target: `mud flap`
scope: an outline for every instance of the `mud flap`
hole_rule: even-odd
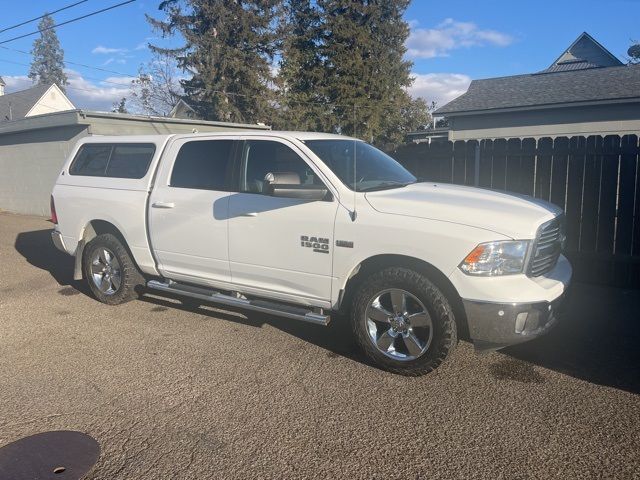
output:
[[[73,279],[76,280],[83,280],[82,266],[82,262],[83,252],[85,245],[85,241],[81,239],[78,243],[75,253],[75,259]]]

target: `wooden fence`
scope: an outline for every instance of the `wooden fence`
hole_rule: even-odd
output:
[[[639,148],[637,135],[618,136],[605,136],[544,138],[504,139],[475,141],[439,142],[405,145],[391,154],[414,174],[427,180],[503,190],[529,195],[552,202],[566,211],[567,255],[573,263],[576,280],[626,287],[640,288],[640,195]]]

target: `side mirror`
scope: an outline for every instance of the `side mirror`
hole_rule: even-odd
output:
[[[266,189],[266,193],[274,197],[291,198],[312,201],[317,201],[329,199],[329,190],[323,185],[304,185],[300,183],[300,178],[297,173],[289,172],[282,172],[280,173],[268,173],[265,177]]]

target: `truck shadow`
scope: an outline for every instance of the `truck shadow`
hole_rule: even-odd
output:
[[[615,289],[590,285],[577,284],[557,327],[545,336],[533,341],[501,350],[508,358],[493,366],[491,373],[496,378],[508,378],[530,383],[542,383],[545,379],[533,369],[533,365],[556,371],[589,382],[640,394],[640,320],[637,313],[640,309],[640,291]],[[268,324],[284,332],[325,349],[329,357],[341,356],[372,366],[369,362],[359,354],[352,339],[348,319],[335,316],[326,328],[258,313],[224,307],[224,311],[235,312],[243,315],[229,315],[197,306],[187,306],[174,303],[180,298],[163,293],[161,298],[154,291],[152,296],[144,295],[141,300],[155,305],[159,308],[180,308],[213,318],[259,327]]]
[[[46,229],[19,233],[16,237],[14,247],[18,253],[22,255],[30,264],[38,268],[49,272],[50,274],[59,285],[65,287],[70,287],[87,294],[89,290],[85,288],[83,283],[73,280],[73,272],[74,266],[73,259],[68,255],[56,249],[51,239],[51,234],[52,230]],[[68,288],[65,291],[71,290]]]
[[[504,349],[503,353],[513,358],[556,371],[590,382],[640,394],[640,290],[626,290],[583,284],[576,284],[558,326],[547,335],[534,341]],[[142,300],[154,304],[160,308],[181,308],[200,314],[259,327],[266,323],[282,331],[327,350],[330,357],[338,355],[363,363],[367,363],[355,350],[347,320],[334,317],[329,327],[320,327],[267,315],[225,308],[224,310],[237,311],[244,316],[228,315],[195,306],[185,306],[157,296],[143,296]],[[73,281],[73,260],[53,246],[50,236],[50,229],[18,233],[14,247],[31,265],[48,272],[63,289],[59,292],[64,295],[72,295],[77,292],[89,294],[84,282]]]
[[[143,295],[141,300],[155,305],[159,308],[178,308],[214,318],[237,322],[258,327],[266,323],[271,325],[280,330],[321,347],[329,351],[331,356],[340,355],[364,363],[364,359],[359,356],[351,340],[350,331],[346,322],[333,320],[328,327],[321,327],[279,318],[274,316],[225,307],[223,311],[238,312],[243,316],[231,315],[226,315],[217,310],[213,311],[194,305],[186,305],[172,301],[180,298],[164,293],[160,296],[154,290],[153,296]],[[48,272],[62,288],[59,292],[61,295],[70,296],[80,293],[90,296],[90,293],[84,282],[73,280],[73,258],[56,249],[52,242],[50,229],[18,233],[14,246],[17,252],[25,258],[27,262],[35,267]]]
[[[348,322],[343,318],[333,315],[332,320],[327,327],[314,325],[299,321],[286,319],[272,315],[225,306],[219,307],[212,303],[194,301],[177,296],[167,292],[160,293],[155,291],[147,290],[138,300],[154,305],[152,311],[164,311],[168,309],[180,309],[209,317],[213,320],[223,320],[234,323],[260,328],[265,325],[269,325],[285,333],[327,350],[329,357],[342,356],[361,363],[369,364],[364,357],[360,356],[352,339]]]
[[[502,354],[594,383],[640,394],[640,290],[628,290],[585,284],[575,284],[561,315],[559,323],[549,334],[533,341],[503,349]]]

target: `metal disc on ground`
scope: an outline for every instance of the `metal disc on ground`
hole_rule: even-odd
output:
[[[53,479],[78,480],[85,476],[97,462],[100,452],[100,447],[97,441],[84,433],[73,431],[53,431],[41,433],[20,439],[0,448],[0,479],[25,480],[44,480]]]

